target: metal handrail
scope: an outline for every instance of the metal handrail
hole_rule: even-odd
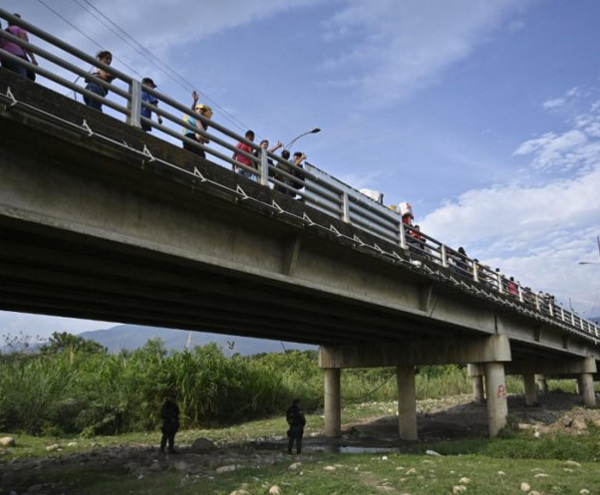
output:
[[[408,257],[414,256],[441,266],[465,281],[474,282],[485,288],[496,291],[508,304],[517,304],[559,324],[594,337],[600,337],[600,328],[594,323],[556,305],[551,297],[537,294],[484,265],[459,253],[428,235],[419,231],[420,240],[415,240],[415,228],[403,223],[400,215],[311,164],[300,167],[264,149],[211,119],[207,119],[190,108],[151,87],[142,87],[140,82],[91,56],[0,8],[0,17],[20,26],[33,35],[86,63],[104,70],[129,86],[126,90],[98,78],[74,64],[5,31],[0,31],[1,36],[65,70],[87,80],[92,80],[127,101],[127,108],[92,92],[44,68],[31,63],[0,49],[0,55],[31,70],[53,82],[93,99],[126,116],[127,124],[138,127],[143,122],[165,135],[191,144],[211,155],[240,169],[252,172],[261,184],[271,187],[278,186],[301,198],[307,205],[339,219],[403,249]],[[138,114],[145,107],[179,129],[174,130],[171,126],[157,123]],[[208,128],[195,127],[173,114],[168,107],[196,119]],[[180,128],[196,132],[210,141],[210,146],[185,137]],[[230,152],[247,157],[254,166],[247,166],[228,156]],[[141,100],[141,91],[154,96],[162,106],[157,106]],[[230,140],[247,144],[254,152],[248,153],[239,149]],[[219,152],[215,145],[225,149],[228,153]]]

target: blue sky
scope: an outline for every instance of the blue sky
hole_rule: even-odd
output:
[[[600,234],[600,32],[597,27],[600,5],[597,0],[236,0],[205,1],[151,0],[137,2],[90,0],[92,4],[181,74],[184,78],[244,124],[238,128],[216,107],[213,119],[239,132],[250,126],[261,137],[285,141],[318,125],[324,131],[297,142],[309,161],[354,186],[383,191],[386,203],[411,202],[424,231],[452,246],[464,245],[469,253],[538,290],[552,292],[567,305],[570,297],[574,308],[588,317],[600,313],[600,266],[577,266],[578,259],[599,260],[594,238]],[[162,92],[188,103],[189,89],[176,84],[83,10],[85,0],[44,1],[51,7],[141,74],[152,76]],[[1,7],[21,13],[25,19],[93,54],[97,47],[36,0],[4,0]],[[0,333],[32,327],[81,331],[107,324],[0,313]],[[130,72],[116,60],[115,67]]]

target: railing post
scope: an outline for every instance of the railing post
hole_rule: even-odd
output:
[[[441,259],[442,267],[447,268],[448,268],[448,261],[446,248],[447,247],[443,244],[440,245],[441,255]]]
[[[473,274],[473,279],[475,282],[479,282],[478,264],[477,261],[472,260]]]
[[[407,249],[407,245],[405,233],[404,223],[400,219],[399,226],[400,247],[405,250]]]
[[[261,160],[260,165],[260,185],[268,185],[269,171],[268,155],[268,150],[265,148],[261,148],[260,159]]]
[[[534,295],[535,299],[535,303],[536,309],[538,311],[540,311],[540,306],[539,295],[537,294]]]
[[[497,282],[498,290],[500,294],[504,293],[503,278],[500,272],[496,272],[497,276]]]
[[[128,103],[128,112],[127,123],[134,127],[141,128],[141,112],[142,106],[141,102],[142,86],[140,82],[134,79],[131,81],[130,88],[131,98]]]
[[[347,192],[343,190],[342,197],[342,220],[346,223],[350,223],[350,212],[349,197]]]
[[[552,301],[549,301],[548,304],[549,309],[549,313],[551,317],[555,317],[554,316],[553,304]]]
[[[571,312],[571,324],[574,326],[576,326],[575,321],[575,316],[573,312]]]
[[[524,301],[522,288],[520,284],[521,283],[517,283],[518,295],[519,300],[522,304]]]
[[[561,307],[560,309],[561,311],[561,320],[564,321],[565,321],[564,308]]]

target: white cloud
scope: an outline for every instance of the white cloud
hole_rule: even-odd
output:
[[[566,91],[564,95],[560,97],[547,100],[542,104],[543,108],[547,110],[555,110],[559,108],[563,107],[568,103],[577,98],[581,96],[581,91],[579,87],[575,86]]]
[[[359,0],[348,0],[331,22],[326,23],[328,39],[343,38],[348,49],[328,60],[323,68],[345,73],[341,80],[354,83],[365,95],[370,104],[385,104],[404,99],[435,82],[441,73],[452,65],[468,57],[478,45],[490,39],[490,33],[498,29],[507,18],[533,4],[535,0],[498,0],[482,2],[473,2],[469,0],[417,0],[400,2],[391,0],[381,0],[366,2]]]
[[[537,169],[571,171],[567,176],[547,179],[545,183],[534,185],[504,184],[466,191],[454,201],[447,202],[420,222],[424,231],[452,246],[465,245],[471,256],[479,258],[494,267],[499,266],[504,273],[515,276],[535,290],[549,291],[565,302],[571,297],[577,309],[588,311],[588,317],[600,312],[598,301],[600,279],[597,268],[577,265],[578,260],[598,260],[595,238],[600,234],[600,202],[597,195],[600,190],[600,142],[597,131],[598,107],[593,105],[589,112],[576,118],[572,128],[562,133],[549,132],[536,139],[529,140],[520,145],[513,155],[532,155],[532,168]]]
[[[562,107],[566,102],[566,98],[562,97],[558,98],[554,99],[548,100],[543,103],[543,107],[546,109],[554,109],[560,107]]]

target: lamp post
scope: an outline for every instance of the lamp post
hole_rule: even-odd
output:
[[[322,130],[319,128],[314,128],[311,130],[303,133],[297,136],[289,142],[289,143],[285,145],[284,149],[287,149],[292,145],[299,139],[304,136],[310,134],[315,134],[320,132]]]

